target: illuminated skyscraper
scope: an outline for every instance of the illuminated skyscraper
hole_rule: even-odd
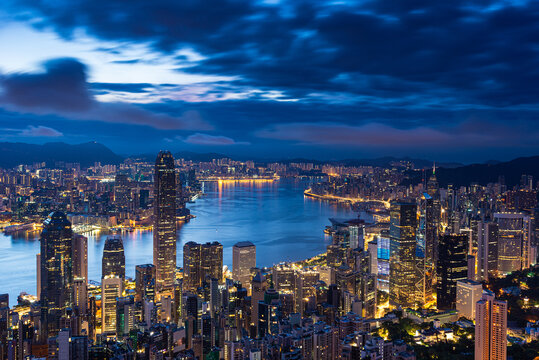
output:
[[[173,155],[167,151],[161,151],[157,157],[155,165],[155,178],[154,201],[153,258],[153,262],[156,267],[156,288],[157,292],[168,290],[172,291],[175,279],[176,265],[176,178]]]
[[[102,332],[111,335],[115,334],[117,329],[117,298],[122,296],[123,288],[123,281],[119,276],[111,275],[113,276],[108,276],[102,279],[101,289],[102,291]]]
[[[44,223],[43,230],[41,234],[41,294],[40,298],[41,304],[41,316],[43,335],[44,339],[57,335],[60,328],[60,320],[66,313],[66,309],[72,306],[73,285],[72,262],[72,240],[73,236],[71,225],[64,213],[58,211],[50,214]]]
[[[125,279],[125,259],[123,243],[122,238],[118,235],[110,236],[107,238],[104,246],[102,262],[102,278],[114,276],[120,277],[122,280]]]
[[[475,317],[476,303],[481,299],[483,290],[482,284],[471,280],[466,279],[457,281],[456,294],[456,310],[458,311],[459,317],[463,316],[475,322]]]
[[[468,237],[466,234],[445,234],[440,236],[439,245],[439,257],[437,265],[437,305],[438,309],[454,309],[456,304],[456,293],[457,281],[467,279],[468,271],[467,251]]]
[[[73,304],[78,310],[79,314],[83,315],[87,313],[88,301],[87,285],[84,278],[74,278],[73,295]]]
[[[417,274],[415,260],[416,262],[416,239],[417,217],[417,207],[415,203],[396,202],[392,202],[390,209],[390,282],[389,286],[390,294],[390,301],[405,307],[413,307]]]
[[[142,265],[137,265],[135,272],[135,301],[149,300],[154,301],[155,293],[155,276],[156,272],[154,264],[144,264]]]
[[[208,278],[214,278],[221,282],[223,277],[222,266],[223,268],[223,248],[221,244],[217,242],[201,244],[193,242],[189,242],[184,245],[183,257],[184,279],[184,289],[191,291],[195,291]]]
[[[258,303],[264,299],[264,295],[267,288],[267,284],[265,278],[259,270],[253,278],[251,282],[251,323],[258,328],[258,312],[259,310]]]
[[[478,280],[483,280],[488,281],[489,278],[496,277],[498,272],[498,224],[493,222],[481,221],[477,225],[478,248],[477,259],[477,264]]]
[[[256,248],[254,244],[248,241],[236,243],[233,247],[233,279],[242,283],[245,288],[248,288],[250,283],[251,277],[251,268],[256,267]]]
[[[81,278],[85,279],[86,283],[88,282],[88,250],[87,239],[85,236],[76,234],[73,238],[73,278]]]
[[[530,255],[532,223],[530,216],[522,213],[494,213],[494,219],[498,226],[498,271],[502,274],[504,274],[530,267]]]
[[[431,197],[432,201],[432,215],[429,221],[435,229],[436,233],[440,228],[441,214],[441,207],[439,185],[436,176],[436,168],[434,164],[432,174],[429,179],[427,183],[427,194]],[[436,258],[435,247],[434,248],[434,256],[436,260]],[[436,236],[435,234],[432,236]]]
[[[505,360],[507,357],[507,301],[496,300],[493,293],[489,291],[485,291],[481,300],[476,303],[476,315],[475,334],[475,360]]]

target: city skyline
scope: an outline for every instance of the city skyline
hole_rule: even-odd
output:
[[[5,54],[0,61],[0,141],[46,142],[59,140],[74,143],[98,140],[120,153],[155,152],[162,149],[225,152],[234,157],[247,151],[261,157],[268,155],[331,158],[367,158],[400,154],[415,157],[430,156],[442,161],[481,161],[538,155],[539,133],[535,124],[538,111],[536,81],[538,4],[532,1],[487,1],[459,0],[450,4],[421,1],[378,1],[307,2],[226,0],[210,7],[198,2],[180,3],[162,0],[150,5],[139,4],[127,7],[115,2],[30,2],[8,1],[0,12],[0,43]],[[102,10],[111,16],[100,16]]]
[[[119,165],[96,163],[92,166],[61,162],[49,166],[43,162],[0,169],[2,240],[17,246],[21,231],[31,244],[34,231],[40,233],[41,253],[30,251],[21,256],[37,262],[34,275],[38,296],[21,291],[13,308],[8,294],[0,294],[0,357],[23,359],[25,354],[67,360],[74,357],[93,359],[111,351],[133,358],[149,359],[159,354],[194,360],[208,358],[231,360],[237,355],[261,358],[352,359],[368,357],[397,360],[430,358],[448,345],[450,354],[479,359],[500,358],[536,349],[537,325],[530,317],[536,312],[537,236],[539,232],[539,181],[531,175],[521,173],[519,184],[509,187],[501,175],[495,183],[457,187],[439,184],[436,168],[410,185],[410,173],[422,174],[426,171],[405,160],[390,168],[334,164],[241,162],[225,158],[202,162],[174,158],[170,152],[160,151],[154,161],[126,159]],[[333,215],[315,220],[306,230],[315,236],[305,244],[293,240],[311,201],[314,209],[341,208],[344,218]],[[201,237],[182,236],[179,229],[202,222],[195,232],[211,230]],[[286,226],[282,240],[270,230]],[[98,260],[100,282],[95,282],[96,269],[88,265]],[[286,201],[276,208],[270,202],[279,197]],[[508,320],[517,324],[518,330],[507,326]],[[282,254],[273,254],[282,244]],[[227,221],[215,219],[227,214]]]

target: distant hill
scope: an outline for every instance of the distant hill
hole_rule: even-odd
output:
[[[466,186],[473,182],[484,185],[488,183],[493,183],[498,181],[499,176],[504,176],[506,185],[510,187],[520,183],[520,179],[522,174],[532,175],[535,181],[539,180],[539,156],[523,157],[505,162],[491,162],[484,164],[474,164],[450,169],[448,168],[440,168],[435,171],[439,182],[443,187],[450,183],[459,186]],[[420,180],[416,173],[417,180]]]
[[[22,164],[31,164],[35,162],[45,162],[49,165],[53,165],[57,162],[67,162],[80,163],[82,167],[92,165],[96,162],[100,162],[103,164],[117,164],[123,161],[122,157],[116,154],[104,145],[95,142],[91,142],[73,145],[60,142],[47,143],[42,145],[34,144],[20,143],[0,142],[0,167],[9,168]]]

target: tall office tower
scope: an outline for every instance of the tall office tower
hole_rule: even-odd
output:
[[[495,299],[494,294],[489,291],[485,291],[481,300],[476,303],[475,346],[475,360],[505,360],[507,357],[507,302]]]
[[[128,177],[126,174],[118,174],[115,176],[114,193],[114,202],[118,210],[123,211],[129,210],[128,209],[131,198],[130,189],[130,185]]]
[[[254,244],[248,241],[236,243],[233,247],[233,279],[242,283],[245,288],[248,288],[250,283],[251,277],[251,268],[256,267],[256,248]]]
[[[88,280],[88,251],[87,238],[84,236],[76,234],[73,238],[73,278],[83,278],[87,284]]]
[[[108,276],[102,279],[101,289],[102,291],[102,333],[112,335],[116,333],[117,327],[117,304],[116,299],[122,296],[123,288],[123,281],[120,277],[112,275],[113,276]]]
[[[135,326],[135,304],[133,296],[126,296],[117,298],[116,303],[116,333],[119,338],[129,335],[129,333]]]
[[[390,261],[390,247],[389,230],[382,230],[380,234],[377,239],[378,247],[378,280],[377,289],[385,292],[389,292]]]
[[[389,288],[390,292],[390,301],[403,307],[414,307],[414,298],[410,295],[415,293],[416,277],[416,239],[417,217],[417,207],[415,203],[396,202],[392,202],[390,209],[390,280]]]
[[[456,301],[456,284],[458,280],[463,280],[467,279],[468,272],[467,253],[468,236],[465,234],[443,234],[439,240],[439,257],[437,265],[437,305],[438,309],[454,309]]]
[[[174,323],[179,325],[180,327],[183,326],[183,305],[184,307],[183,298],[183,279],[177,279],[175,283],[174,290],[174,298],[173,296],[174,304],[173,302],[174,307],[173,312],[174,310],[173,319]]]
[[[71,349],[70,345],[71,329],[65,328],[60,330],[56,340],[57,342],[57,349],[58,353],[57,360],[71,360]]]
[[[427,193],[424,193],[420,202],[420,230],[423,236],[423,244],[426,262],[428,264],[435,266],[437,257],[438,229],[440,221],[437,217],[439,214],[433,197]]]
[[[483,288],[481,283],[466,279],[464,280],[458,280],[456,290],[456,309],[458,312],[459,317],[463,316],[470,320],[475,321],[475,313],[476,303],[481,299],[482,295]]]
[[[278,334],[278,326],[280,311],[279,293],[273,288],[266,289],[264,296],[264,300],[258,302],[258,334],[261,339],[268,334]]]
[[[438,230],[440,219],[438,218],[439,214],[438,207],[439,203],[436,203],[432,196],[425,192],[420,199],[419,216],[419,220],[416,237],[417,241],[416,258],[416,263],[417,277],[415,299],[416,303],[422,305],[432,300],[434,293],[434,288],[436,268],[436,262],[438,254]]]
[[[60,320],[66,313],[67,308],[72,307],[72,288],[73,284],[72,265],[72,240],[73,236],[71,225],[64,213],[58,211],[50,214],[45,221],[41,237],[41,294],[40,298],[41,304],[41,319],[43,340],[57,335],[60,328]]]
[[[223,276],[222,270],[223,266],[223,248],[221,244],[217,242],[201,244],[193,242],[189,242],[184,245],[183,257],[184,279],[184,286],[186,290],[193,291],[202,286],[202,283],[208,278],[216,278],[221,283]]]
[[[153,262],[156,267],[156,289],[157,293],[172,290],[176,276],[176,242],[177,238],[176,231],[176,176],[173,157],[171,153],[167,151],[160,151],[155,162],[154,195],[154,222],[153,237]]]
[[[120,277],[122,280],[125,279],[125,259],[123,243],[122,238],[118,235],[116,235],[107,237],[104,247],[102,261],[102,278],[114,276]]]
[[[251,284],[251,323],[257,327],[258,327],[258,303],[264,299],[264,295],[267,288],[267,283],[265,278],[260,271],[252,278]]]
[[[498,270],[500,274],[505,274],[530,267],[530,255],[532,223],[530,216],[522,213],[494,213],[494,220],[498,225]]]
[[[427,183],[427,193],[432,199],[433,215],[432,219],[434,223],[433,225],[438,229],[440,229],[441,213],[441,207],[439,185],[436,176],[436,167],[434,163],[433,167],[433,171]]]
[[[498,272],[498,224],[493,222],[481,221],[477,225],[478,248],[477,257],[477,280],[483,281],[487,281],[491,278],[496,277]]]
[[[467,255],[467,279],[475,281],[477,277],[476,274],[476,257],[473,255]]]
[[[74,290],[73,295],[74,297],[73,304],[78,310],[78,314],[82,315],[86,314],[88,309],[88,299],[87,284],[85,278],[75,278],[73,288]]]
[[[369,273],[377,275],[378,273],[378,242],[375,238],[375,240],[370,241],[367,248],[369,259]]]
[[[40,300],[41,292],[41,254],[39,253],[37,254],[36,255],[36,276],[37,294],[36,294],[38,302]]]
[[[349,247],[352,249],[358,249],[356,248],[365,249],[365,221],[358,219],[354,219],[349,221],[348,220],[349,242]]]
[[[135,274],[135,301],[139,302],[143,300],[149,300],[154,301],[155,297],[155,282],[156,270],[154,264],[145,264],[141,265],[136,265]]]

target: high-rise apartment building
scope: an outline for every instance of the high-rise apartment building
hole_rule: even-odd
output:
[[[494,294],[489,291],[485,291],[481,300],[476,303],[475,346],[475,360],[505,360],[507,357],[507,302],[495,299]]]
[[[439,243],[439,258],[437,264],[437,305],[438,309],[454,309],[456,304],[456,295],[457,281],[467,279],[468,273],[467,247],[468,243],[468,236],[465,234],[445,234],[440,236]]]
[[[390,282],[389,286],[390,294],[390,301],[405,307],[414,307],[414,297],[417,274],[416,269],[416,239],[417,217],[417,207],[415,203],[397,202],[392,202],[390,209]]]
[[[44,339],[57,335],[61,327],[61,319],[66,313],[67,308],[72,306],[73,283],[72,264],[72,243],[73,235],[70,223],[64,213],[58,211],[50,214],[44,223],[43,230],[41,234],[41,266],[40,270],[41,286],[41,293],[40,297],[41,307],[42,334]]]
[[[244,287],[248,288],[251,280],[251,268],[256,267],[256,248],[254,244],[248,241],[236,243],[233,247],[233,279],[240,282]]]
[[[173,155],[167,151],[160,151],[157,157],[155,165],[154,211],[153,248],[153,262],[156,267],[156,288],[157,292],[172,290],[174,285],[176,269],[176,176]]]
[[[221,282],[223,277],[223,248],[221,244],[217,242],[201,244],[193,242],[189,242],[184,245],[183,256],[184,282],[184,289],[191,291],[195,291],[198,287],[202,286],[203,282],[208,278],[209,279],[214,278]]]

